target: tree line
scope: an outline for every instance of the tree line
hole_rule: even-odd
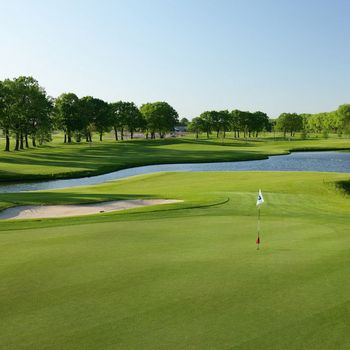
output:
[[[190,122],[185,118],[179,121],[178,114],[174,108],[165,102],[146,103],[139,108],[132,102],[119,101],[110,103],[91,96],[87,96],[80,98],[74,93],[63,93],[55,99],[47,95],[45,89],[32,77],[21,76],[17,78],[0,81],[0,127],[5,138],[5,150],[9,151],[12,137],[15,141],[14,151],[29,147],[30,140],[33,147],[52,140],[53,130],[63,130],[64,143],[79,142],[83,139],[87,142],[92,142],[92,134],[96,132],[102,142],[104,133],[114,130],[115,140],[123,140],[126,130],[132,139],[135,132],[143,132],[147,138],[155,139],[157,134],[161,139],[165,137],[166,133],[173,131],[175,126],[185,126],[198,137],[200,133],[205,133],[208,139],[214,131],[217,137],[221,136],[225,138],[227,132],[232,132],[234,138],[258,137],[261,132],[281,131],[285,135],[294,136],[296,132],[309,133],[322,133],[326,135],[330,132],[339,134],[350,133],[350,104],[341,105],[336,111],[324,113],[310,114],[283,113],[276,119],[270,119],[266,113],[260,111],[254,112],[236,110],[206,111],[201,114]]]
[[[302,132],[306,138],[307,133],[323,134],[326,138],[329,133],[334,133],[341,137],[344,134],[350,134],[350,104],[344,104],[339,106],[337,110],[335,111],[313,114],[282,113],[277,119],[275,124],[276,130],[283,132],[286,138],[287,132],[290,136],[294,136],[296,132]]]
[[[221,134],[225,139],[226,135],[226,132],[231,131],[234,133],[234,137],[238,139],[241,135],[244,137],[257,137],[261,131],[271,131],[272,125],[271,121],[267,115],[267,114],[259,111],[252,113],[248,111],[233,110],[233,111],[224,110],[222,111],[204,111],[199,117],[193,118],[192,122],[189,125],[189,130],[195,133],[197,139],[200,133],[206,133],[208,139],[211,132],[215,132],[217,139]]]
[[[217,139],[221,134],[224,139],[227,131],[233,132],[233,138],[248,137],[258,137],[260,132],[264,131],[267,132],[276,131],[283,132],[284,137],[290,136],[294,137],[296,132],[301,132],[301,135],[306,138],[308,133],[322,134],[325,138],[330,133],[334,133],[341,137],[344,134],[350,134],[350,104],[345,104],[340,106],[336,111],[314,114],[283,113],[276,119],[271,119],[264,113],[259,111],[254,112],[235,110],[230,112],[226,110],[222,111],[208,111],[204,112],[198,117],[194,118],[188,126],[189,130],[195,133],[197,139],[201,133],[206,133],[207,139],[215,131]]]
[[[29,139],[31,139],[33,147],[51,140],[53,130],[62,130],[64,134],[64,143],[71,143],[74,138],[77,143],[84,139],[88,142],[92,142],[92,132],[98,132],[100,141],[102,141],[104,133],[114,130],[115,139],[124,139],[125,129],[129,132],[132,139],[136,131],[143,132],[147,138],[155,139],[157,133],[161,139],[166,133],[172,131],[178,122],[178,114],[174,108],[165,102],[146,103],[139,108],[132,102],[121,101],[109,103],[91,96],[87,96],[80,98],[74,93],[64,93],[55,99],[47,95],[45,89],[32,77],[21,77],[0,81],[0,128],[3,132],[5,139],[5,150],[9,152],[11,137],[15,138],[15,151],[29,147]]]

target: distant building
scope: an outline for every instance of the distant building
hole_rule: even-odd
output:
[[[179,133],[185,132],[187,131],[187,127],[185,126],[175,126],[174,129],[175,132],[181,132]]]

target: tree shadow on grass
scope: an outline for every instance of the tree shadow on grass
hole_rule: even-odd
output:
[[[183,139],[181,143],[190,144],[194,144],[209,145],[214,146],[233,147],[254,147],[256,146],[255,142],[264,142],[260,140],[237,139],[230,139],[225,139]]]
[[[112,153],[113,149],[96,150],[95,151],[83,149],[73,154],[39,154],[34,157],[29,156],[25,158],[8,158],[0,160],[2,163],[27,165],[28,164],[39,166],[52,166],[74,168],[85,168],[95,170],[102,167],[115,168],[119,168],[121,164],[141,165],[150,164],[160,164],[163,159],[173,163],[184,162],[189,163],[199,159],[203,162],[210,161],[214,158],[215,161],[229,159],[235,160],[250,159],[256,159],[255,155],[258,157],[261,153],[254,151],[240,151],[236,152],[213,150],[205,150],[161,149],[148,147],[141,150],[133,148],[125,148],[119,153]]]
[[[221,144],[215,141],[199,140],[200,141],[184,139],[186,140],[170,140],[166,142],[164,140],[134,141],[127,141],[114,144],[108,143],[91,147],[81,147],[73,151],[69,148],[65,151],[64,146],[56,152],[48,150],[33,153],[23,154],[19,157],[5,157],[0,160],[3,168],[6,164],[17,165],[29,165],[33,167],[46,167],[43,171],[34,168],[26,173],[24,172],[19,173],[4,171],[0,171],[0,181],[21,181],[46,179],[73,178],[102,174],[127,168],[149,165],[160,164],[217,162],[236,161],[263,159],[267,157],[257,149],[247,150],[233,149],[236,147],[245,146],[250,147],[255,145],[252,143],[235,143],[223,144],[226,146],[221,149],[207,149],[203,150],[199,149],[163,148],[158,146],[163,146],[167,144],[193,144],[197,143],[221,146]],[[52,172],[50,172],[50,167],[53,167]]]
[[[345,180],[336,182],[336,186],[342,193],[346,195],[350,195],[350,178],[349,180]]]

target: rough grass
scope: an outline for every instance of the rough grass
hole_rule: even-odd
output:
[[[261,159],[273,154],[284,154],[292,150],[343,149],[350,149],[350,140],[338,138],[301,140],[297,139],[292,141],[278,140],[263,138],[258,140],[252,139],[247,140],[219,139],[200,139],[188,138],[157,140],[130,140],[116,142],[109,138],[102,142],[96,141],[90,146],[83,142],[79,144],[74,143],[69,145],[63,144],[61,136],[56,136],[55,141],[40,148],[8,153],[3,151],[3,141],[0,142],[0,182],[48,179],[57,178],[65,178],[94,175],[135,166],[165,163],[196,162],[231,161]]]
[[[111,198],[182,198],[185,203],[86,217],[0,223],[0,299],[1,321],[0,344],[3,349],[296,349],[348,349],[350,345],[350,326],[348,322],[350,311],[350,259],[348,248],[350,244],[350,199],[330,184],[349,180],[349,174],[311,173],[240,173],[222,172],[218,173],[166,173],[142,176],[91,187],[46,192],[0,195],[2,207],[20,203],[68,203],[105,200]],[[259,188],[263,190],[266,202],[262,208],[262,243],[260,252],[255,249],[256,227],[256,195]]]

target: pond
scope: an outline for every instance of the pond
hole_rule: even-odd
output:
[[[51,180],[38,182],[22,183],[6,185],[0,185],[0,193],[14,193],[26,191],[59,189],[62,188],[91,185],[103,183],[108,181],[126,178],[131,176],[161,172],[180,172],[203,171],[294,171],[329,172],[335,172],[350,173],[350,152],[323,151],[321,152],[300,152],[292,153],[287,155],[271,156],[267,159],[235,162],[224,162],[206,163],[168,164],[154,165],[137,167],[116,171],[101,175],[73,179],[55,180]]]

